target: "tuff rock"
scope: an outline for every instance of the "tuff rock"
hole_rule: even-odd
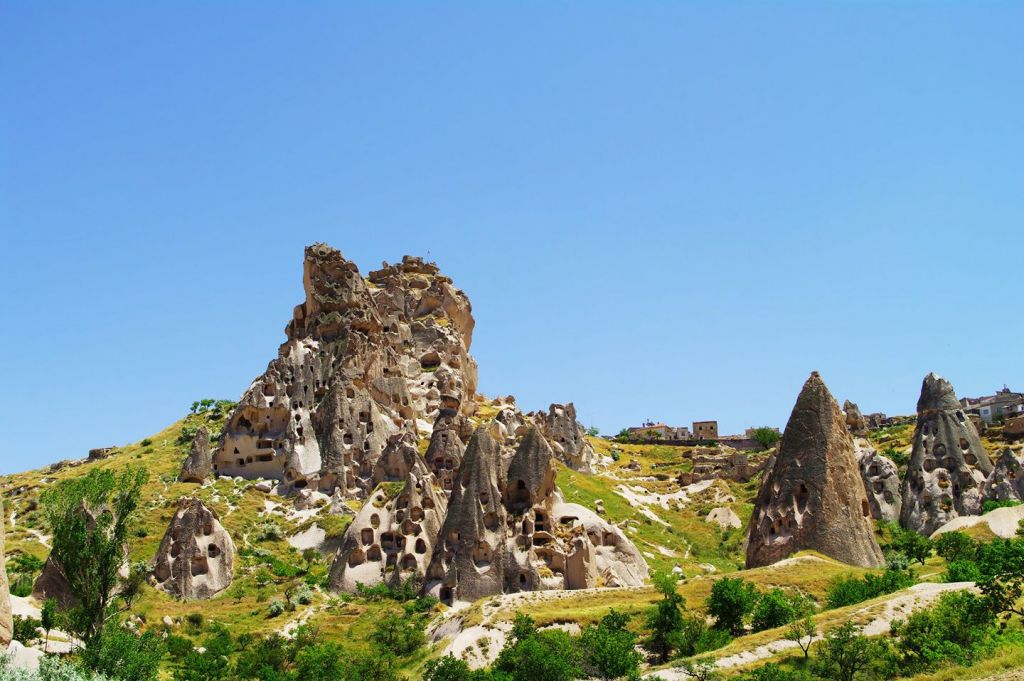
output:
[[[846,424],[851,433],[857,434],[861,434],[867,431],[868,427],[867,421],[861,412],[857,404],[845,399],[843,409],[845,414]]]
[[[551,404],[547,412],[536,412],[529,415],[550,442],[553,449],[564,463],[572,469],[584,472],[591,472],[598,458],[594,449],[586,439],[584,428],[578,423],[575,407],[571,402],[566,404]]]
[[[897,465],[890,459],[880,454],[872,448],[868,447],[860,451],[858,458],[861,475],[869,503],[871,515],[875,520],[898,522],[902,504],[901,486]]]
[[[734,511],[727,507],[719,507],[711,510],[705,518],[705,522],[717,525],[724,530],[731,528],[738,528],[742,527],[742,521]]]
[[[158,588],[181,600],[197,600],[210,598],[229,587],[232,582],[235,556],[235,547],[230,536],[220,523],[216,513],[198,499],[190,497],[180,499],[178,508],[166,532],[155,557],[153,573]]]
[[[13,622],[8,578],[6,573],[4,547],[5,542],[2,499],[0,502],[0,650],[4,649],[12,641],[13,627]]]
[[[205,427],[200,427],[192,442],[190,453],[183,463],[179,477],[179,481],[184,482],[204,483],[210,478],[213,470],[213,463],[210,448],[209,433]]]
[[[917,407],[917,418],[911,454],[902,488],[901,526],[929,535],[948,521],[962,515],[976,515],[981,512],[983,487],[993,467],[974,426],[964,413],[951,385],[946,379],[930,372],[924,379]]]
[[[306,300],[296,307],[286,330],[286,340],[264,374],[256,378],[225,425],[214,459],[214,470],[220,475],[278,479],[291,489],[314,488],[329,494],[340,488],[346,496],[363,498],[373,490],[371,475],[389,437],[405,430],[427,430],[442,408],[470,414],[475,407],[476,364],[469,353],[474,322],[468,298],[435,265],[407,255],[400,264],[386,265],[363,279],[356,266],[327,244],[315,244],[305,250],[303,282]]]
[[[995,500],[1000,501],[1009,500],[1024,501],[1024,460],[1020,457],[1016,456],[1010,448],[1006,448],[996,461],[992,470],[985,483],[983,495],[986,500]]]
[[[746,568],[770,565],[800,550],[814,550],[846,563],[867,567],[878,567],[884,563],[881,551],[874,537],[869,505],[854,452],[854,442],[847,428],[844,415],[817,372],[813,372],[802,388],[784,432],[774,465],[765,475],[758,493],[748,535]]]

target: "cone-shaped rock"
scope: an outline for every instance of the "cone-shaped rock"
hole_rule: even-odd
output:
[[[474,432],[455,478],[446,517],[428,569],[426,591],[444,602],[473,601],[484,596],[502,593],[506,558],[506,512],[502,503],[499,470],[501,457],[498,446],[483,426]]]
[[[957,516],[979,514],[981,510],[983,487],[993,465],[984,449],[974,426],[964,413],[949,381],[931,372],[925,377],[917,407],[917,420],[910,459],[902,488],[901,525],[928,535]]]
[[[435,422],[430,441],[425,456],[428,465],[433,472],[442,488],[446,493],[452,490],[455,471],[460,467],[465,448],[460,433],[462,422],[465,418],[449,410],[443,410]]]
[[[193,440],[190,453],[183,463],[179,477],[179,481],[186,482],[204,483],[210,476],[212,472],[212,457],[210,446],[209,433],[205,427],[200,427]]]
[[[13,630],[13,622],[8,580],[5,567],[4,542],[4,535],[3,508],[2,501],[0,501],[0,650],[4,649],[11,642]]]
[[[874,537],[869,506],[854,451],[854,444],[842,412],[817,372],[813,372],[803,387],[786,427],[774,466],[764,479],[756,499],[748,537],[746,566],[750,568],[772,564],[798,551],[815,550],[845,563],[874,568],[883,564],[883,555]]]
[[[985,484],[984,493],[985,500],[995,500],[1000,501],[1009,500],[1024,501],[1024,462],[1020,457],[1016,456],[1010,448],[1006,448],[997,460]]]
[[[199,499],[187,497],[180,500],[178,509],[160,545],[155,559],[153,573],[159,588],[182,600],[209,599],[232,584],[235,555],[235,547],[230,536],[220,523],[216,514]]]
[[[358,584],[373,586],[387,581],[396,584],[411,578],[422,585],[447,506],[447,498],[436,485],[436,478],[421,464],[407,472],[405,486],[397,497],[389,500],[383,489],[378,489],[364,505],[346,532],[330,572],[330,588],[335,591],[355,592]]]

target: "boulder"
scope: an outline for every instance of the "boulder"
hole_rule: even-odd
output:
[[[902,498],[898,468],[893,461],[879,454],[872,448],[866,447],[861,450],[858,458],[861,475],[869,503],[872,517],[876,520],[898,522],[902,503]]]
[[[205,427],[200,427],[192,442],[190,453],[183,463],[179,476],[179,481],[184,482],[204,483],[211,477],[213,469],[212,454],[211,456],[209,433]]]
[[[717,525],[724,530],[731,528],[738,528],[742,527],[742,521],[734,511],[727,507],[718,507],[710,511],[705,518],[705,522]]]
[[[984,499],[1001,501],[1008,500],[1024,501],[1024,460],[1020,457],[1016,456],[1011,449],[1007,447],[996,461],[992,470],[985,483],[983,493]]]
[[[6,648],[12,640],[13,628],[13,622],[9,586],[5,565],[4,543],[5,539],[4,530],[4,520],[2,499],[0,502],[0,650]]]
[[[924,379],[917,407],[917,418],[910,458],[902,487],[901,526],[928,535],[959,515],[978,515],[981,511],[984,484],[993,467],[974,426],[963,411],[951,384],[940,376],[930,372]]]
[[[182,498],[154,559],[153,573],[158,588],[181,600],[195,600],[208,599],[229,587],[232,582],[235,557],[235,547],[230,536],[220,523],[216,513],[199,499],[187,497]]]
[[[814,550],[846,563],[866,567],[878,567],[884,564],[882,553],[875,539],[870,514],[870,508],[854,452],[854,442],[847,428],[845,416],[817,372],[813,372],[801,390],[784,432],[774,465],[764,477],[756,499],[747,542],[746,568],[753,568],[772,564],[802,550]]]
[[[845,414],[846,424],[851,433],[857,434],[861,434],[867,431],[868,427],[867,421],[861,412],[857,404],[845,399],[843,410]]]

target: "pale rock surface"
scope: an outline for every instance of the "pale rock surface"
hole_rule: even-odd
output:
[[[566,404],[551,404],[547,412],[537,412],[530,414],[531,419],[537,424],[559,458],[572,469],[584,472],[591,472],[598,458],[594,449],[586,439],[586,433],[578,422],[575,407],[571,402]]]
[[[221,524],[215,512],[198,499],[187,497],[180,500],[178,509],[161,543],[156,555],[153,572],[159,588],[177,598],[184,600],[208,599],[229,587],[232,582],[235,557],[235,546],[230,536]]]
[[[773,564],[801,550],[814,550],[846,563],[866,567],[878,567],[884,564],[882,553],[875,539],[870,516],[870,508],[855,455],[853,440],[847,428],[845,416],[817,372],[813,372],[802,388],[784,432],[774,465],[764,478],[757,496],[747,542],[746,568]]]
[[[957,516],[980,514],[985,482],[993,467],[974,426],[964,413],[951,384],[940,376],[930,372],[924,379],[917,407],[917,420],[909,463],[902,487],[901,526],[928,535]]]
[[[872,517],[876,520],[899,522],[902,501],[901,488],[897,465],[890,459],[883,456],[869,446],[858,447],[858,459],[861,475],[869,503]]]
[[[982,524],[986,525],[991,532],[999,537],[1008,539],[1015,537],[1021,521],[1024,521],[1024,506],[996,508],[983,515],[958,516],[937,529],[930,537],[935,538],[947,532],[959,531]]]
[[[211,477],[213,468],[209,434],[205,427],[200,427],[195,436],[191,446],[190,453],[183,463],[179,478],[180,482],[192,482],[201,484]]]
[[[1001,501],[1008,500],[1024,501],[1024,459],[1014,454],[1010,448],[1006,448],[995,462],[993,469],[986,481],[983,493],[984,499]]]
[[[734,511],[727,507],[718,507],[710,511],[705,518],[705,522],[717,525],[724,530],[730,528],[737,528],[742,527],[742,521]]]

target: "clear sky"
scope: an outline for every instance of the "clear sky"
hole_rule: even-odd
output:
[[[301,300],[302,246],[327,240],[366,270],[409,253],[434,259],[472,298],[477,325],[473,348],[485,394],[515,394],[524,410],[572,400],[584,421],[610,433],[648,417],[676,424],[717,417],[723,431],[784,423],[807,373],[819,370],[837,398],[857,401],[865,412],[912,413],[922,377],[932,369],[949,377],[961,395],[1024,387],[1022,284],[1024,189],[1024,3],[955,2],[590,3],[86,3],[4,2],[0,4],[0,224],[4,267],[0,474],[86,454],[88,448],[130,442],[160,430],[202,397],[237,398],[275,355],[293,306]]]

